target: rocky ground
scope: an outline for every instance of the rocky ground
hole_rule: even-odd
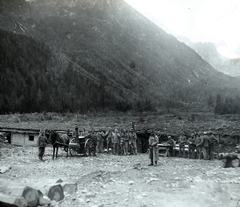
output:
[[[14,147],[10,145],[5,145],[1,147],[0,166],[11,167],[5,172],[0,174],[0,179],[10,179],[18,181],[43,181],[49,179],[78,182],[78,191],[74,194],[65,197],[63,201],[56,204],[55,206],[64,207],[85,206],[98,207],[117,206],[126,207],[131,206],[146,207],[150,206],[173,207],[189,206],[194,207],[239,207],[240,205],[240,168],[222,168],[221,161],[217,160],[212,161],[198,160],[177,157],[169,158],[161,157],[157,166],[148,166],[149,161],[147,154],[142,154],[127,156],[117,156],[105,154],[100,154],[96,157],[66,157],[66,153],[60,149],[60,155],[56,160],[52,160],[52,147],[47,147],[43,162],[38,159],[36,147]]]

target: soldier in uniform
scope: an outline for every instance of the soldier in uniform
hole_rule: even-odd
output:
[[[96,156],[97,140],[97,136],[95,131],[94,130],[93,128],[92,131],[91,129],[89,136],[90,134],[90,138],[92,142],[93,146],[93,156]],[[89,150],[89,155],[91,155],[91,153]]]
[[[186,141],[186,137],[182,132],[180,136],[179,137],[179,141],[178,139],[179,143],[179,157],[181,157],[181,153],[183,152],[183,157],[185,157],[185,144],[187,140]]]
[[[39,149],[39,152],[38,156],[41,161],[43,160],[43,156],[45,152],[45,148],[48,142],[47,138],[45,134],[45,130],[41,129],[40,128],[40,133],[38,137],[37,145]]]
[[[115,129],[113,133],[112,131],[112,137],[113,151],[112,153],[115,155],[119,155],[119,147],[120,133],[119,134],[118,129]]]
[[[156,136],[155,132],[152,132],[150,136],[148,142],[149,140],[149,157],[151,161],[152,162],[148,165],[150,166],[155,165],[153,164],[157,165],[157,161],[159,160],[159,152],[158,147],[159,139],[157,135]]]
[[[125,129],[123,129],[122,137],[124,140],[124,155],[128,155],[129,151],[129,135],[127,130]]]
[[[120,135],[119,148],[119,153],[120,155],[124,155],[124,143],[125,145],[124,141],[125,143],[124,134],[124,129],[121,129]]]
[[[202,147],[203,155],[205,160],[209,159],[209,141],[210,141],[208,137],[207,132],[204,132],[204,134],[202,138]]]
[[[169,156],[171,155],[174,156],[175,156],[175,142],[173,138],[169,135],[168,137],[167,144],[171,146],[169,150],[170,155]]]
[[[96,135],[97,135],[97,151],[98,153],[102,153],[103,151],[103,130],[99,130],[101,131],[98,131]]]
[[[213,154],[214,150],[214,145],[217,141],[218,143],[218,139],[214,136],[212,132],[209,132],[209,160],[213,160],[214,158],[214,152]]]
[[[111,127],[109,127],[104,136],[105,138],[106,136],[107,149],[107,153],[109,153],[109,150],[112,146],[112,131]]]
[[[189,137],[188,141],[187,139],[188,149],[188,158],[195,158],[195,151],[196,147],[195,140],[195,134],[193,133],[191,133],[191,137]]]
[[[200,159],[201,159],[202,155],[202,136],[201,138],[202,134],[203,133],[200,133],[196,134],[195,144],[196,144],[197,158]]]
[[[133,128],[131,128],[129,135],[129,144],[131,145],[133,152],[133,154],[137,155],[137,137],[136,133],[135,133]]]

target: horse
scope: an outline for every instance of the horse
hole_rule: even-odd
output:
[[[70,140],[67,134],[61,134],[61,135],[55,131],[50,131],[49,137],[48,140],[49,138],[49,143],[52,144],[53,148],[53,158],[54,160],[55,151],[56,153],[56,159],[58,154],[58,149],[59,147],[63,147],[65,149],[63,150],[67,152],[67,156],[68,158],[68,154],[69,142]]]

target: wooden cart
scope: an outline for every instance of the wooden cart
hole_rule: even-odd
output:
[[[79,156],[77,155],[87,156],[91,155],[93,151],[93,143],[91,137],[87,136],[78,136],[78,141],[75,136],[70,140],[69,147],[70,155],[73,156]]]

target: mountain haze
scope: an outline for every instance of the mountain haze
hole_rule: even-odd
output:
[[[200,43],[191,44],[190,47],[196,51],[200,56],[215,68],[219,71],[234,77],[240,75],[240,60],[239,58],[235,59],[230,59],[223,56],[219,54],[217,50],[215,45],[212,43],[204,43],[198,42]]]
[[[157,107],[180,107],[195,104],[205,107],[208,96],[215,96],[219,93],[224,94],[238,94],[240,85],[238,81],[217,71],[205,61],[193,50],[162,30],[122,0],[39,0],[28,2],[21,0],[0,0],[0,25],[1,73],[0,102],[1,113],[17,111],[27,112],[32,111],[80,111],[105,109],[122,110],[151,110]]]

